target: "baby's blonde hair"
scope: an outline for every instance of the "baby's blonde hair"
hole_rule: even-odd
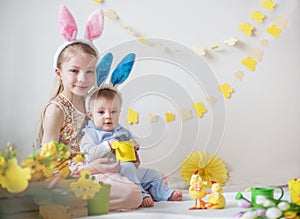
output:
[[[100,89],[93,93],[90,99],[88,105],[89,103],[88,111],[90,112],[94,103],[94,101],[101,97],[106,99],[109,100],[113,100],[117,97],[120,102],[120,106],[122,106],[122,99],[120,93],[115,90],[108,88],[100,88]]]

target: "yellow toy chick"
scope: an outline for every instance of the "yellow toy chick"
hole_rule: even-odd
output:
[[[82,170],[80,173],[81,177],[79,178],[77,182],[74,182],[70,183],[71,192],[72,191],[74,191],[76,197],[81,198],[79,199],[87,200],[93,198],[96,192],[100,191],[101,186],[100,184],[95,182],[90,178],[89,179],[90,173],[88,170]]]
[[[198,173],[198,170],[196,170],[193,175],[192,175],[190,180],[189,195],[193,198],[195,199],[195,204],[194,206],[189,208],[189,210],[201,209],[205,209],[207,204],[206,202],[202,200],[206,195],[207,194],[205,186],[208,183],[204,181],[203,182],[201,177]],[[198,202],[199,200],[199,204],[198,206]]]
[[[225,198],[222,193],[223,193],[223,189],[220,185],[220,184],[214,181],[211,181],[212,186],[211,188],[212,192],[208,197],[208,207],[210,208],[217,209],[221,209],[225,208],[226,204],[226,202]]]

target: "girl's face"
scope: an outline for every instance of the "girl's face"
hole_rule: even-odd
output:
[[[91,120],[92,119],[93,120],[96,127],[104,131],[111,131],[116,128],[119,123],[120,110],[121,106],[121,102],[119,98],[117,97],[113,99],[109,99],[102,97],[98,97],[97,99],[93,101],[93,104],[91,104],[91,109],[89,115]]]
[[[63,62],[60,69],[56,69],[56,74],[61,78],[64,89],[63,93],[67,95],[72,95],[85,96],[95,83],[95,74],[96,62],[96,58],[90,55],[83,53],[77,53],[69,57],[68,61]]]

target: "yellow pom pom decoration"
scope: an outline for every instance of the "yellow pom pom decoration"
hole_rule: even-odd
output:
[[[222,186],[225,184],[228,178],[228,172],[225,165],[222,160],[218,157],[207,152],[193,152],[184,159],[181,165],[180,169],[180,173],[182,178],[186,183],[189,187],[190,185],[190,179],[196,169],[197,170],[199,171],[199,175],[202,177],[203,181],[207,181],[208,183],[207,187],[211,187],[210,182],[212,181],[216,181]]]

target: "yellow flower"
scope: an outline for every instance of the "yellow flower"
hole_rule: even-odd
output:
[[[71,153],[69,151],[67,152],[64,154],[63,155],[64,160],[65,159],[69,159],[71,157]]]
[[[6,163],[4,158],[5,157],[1,156],[2,155],[0,151],[0,168],[5,167]]]
[[[79,153],[74,157],[73,157],[72,161],[76,163],[83,162],[84,160],[84,154],[83,153]]]
[[[60,162],[56,169],[57,173],[63,178],[66,178],[69,174],[69,161],[67,160],[65,161],[61,163]]]
[[[23,161],[21,165],[24,168],[30,168],[31,172],[31,179],[30,181],[32,182],[44,180],[46,177],[44,173],[44,169],[46,168],[44,163],[39,160],[39,159],[43,159],[42,158],[39,154],[35,154],[23,159]]]
[[[19,166],[17,162],[17,159],[15,157],[10,159],[7,162],[7,169],[5,173],[5,174],[0,177],[0,184],[10,192],[12,193],[16,193],[24,191],[27,187],[28,185],[28,181],[31,177],[29,168],[24,168],[24,169]]]
[[[288,211],[284,213],[284,217],[288,219],[293,219],[297,218],[297,212],[295,211]]]
[[[52,141],[48,143],[43,145],[41,149],[41,154],[42,156],[46,156],[46,157],[52,154],[55,154],[56,150],[56,145],[54,141]]]
[[[10,145],[9,145],[6,150],[6,154],[9,155],[10,158],[15,157],[17,156],[17,152],[15,148]]]

